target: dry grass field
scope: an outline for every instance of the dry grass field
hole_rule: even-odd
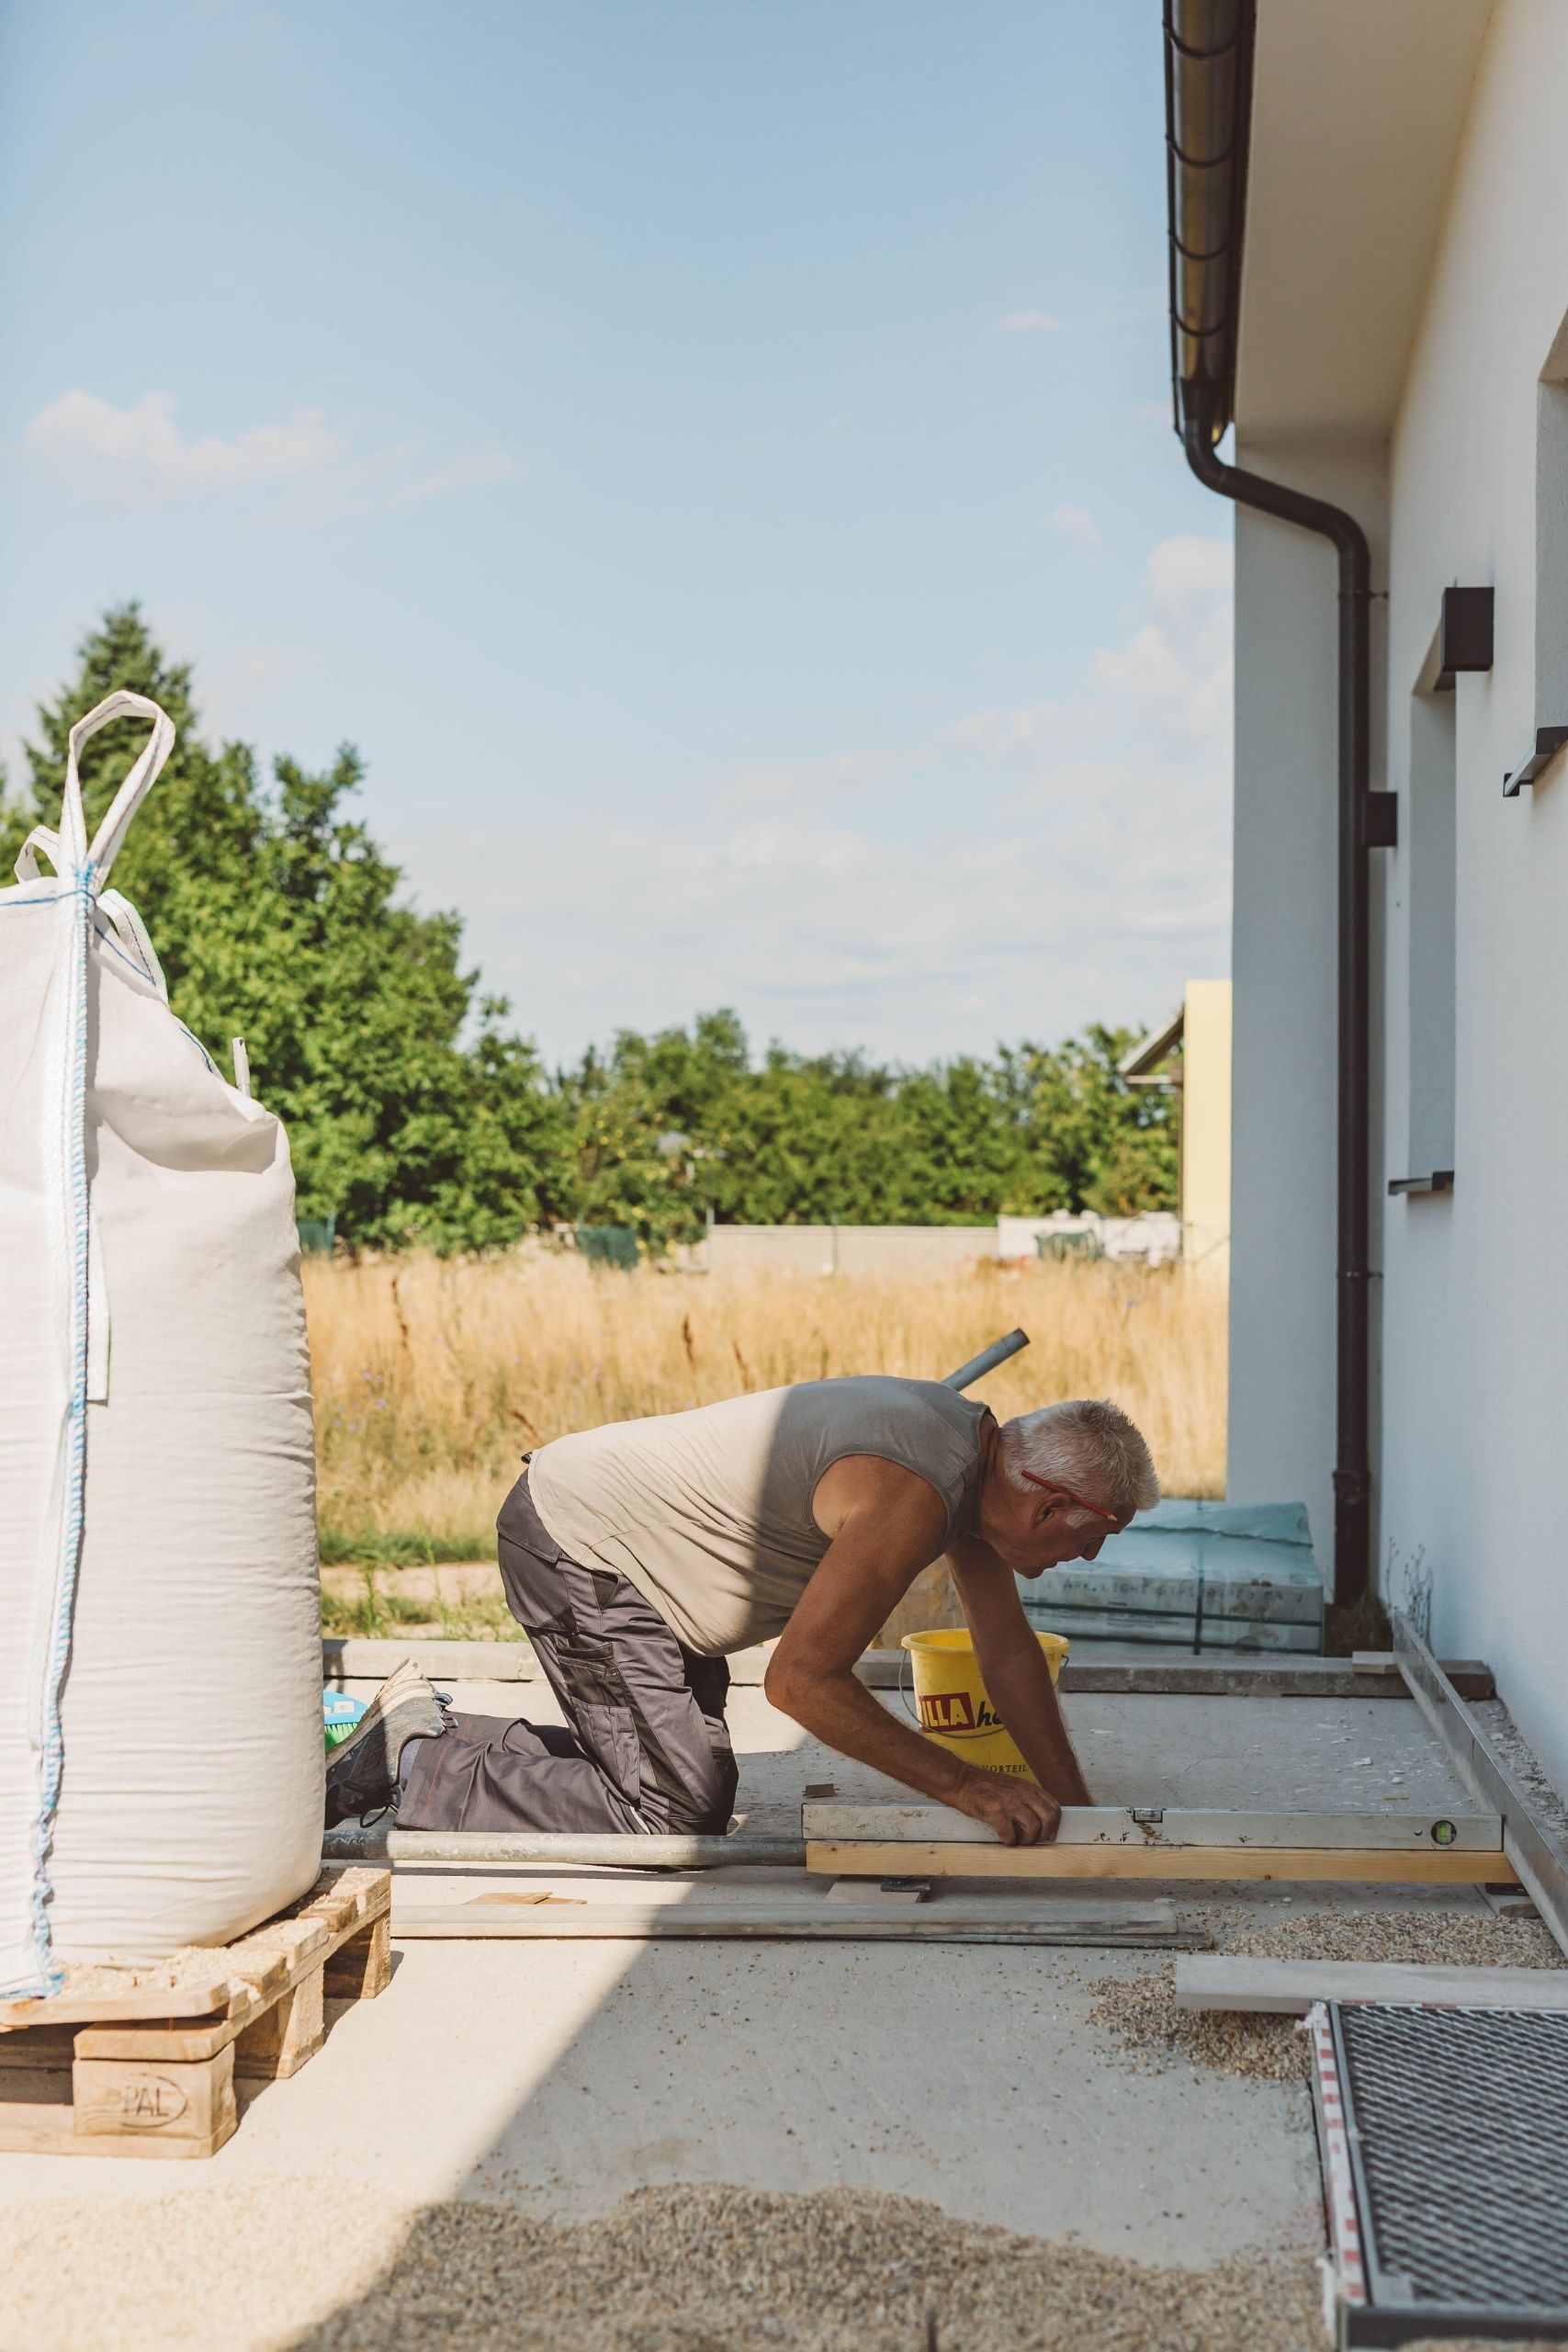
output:
[[[1017,1324],[1031,1334],[1032,1347],[976,1388],[1000,1418],[1062,1396],[1112,1396],[1146,1431],[1167,1492],[1214,1496],[1224,1490],[1225,1348],[1224,1295],[1181,1272],[1072,1262],[897,1278],[806,1279],[766,1273],[713,1276],[591,1270],[571,1255],[522,1254],[457,1261],[416,1255],[354,1262],[312,1258],[304,1269],[316,1397],[323,1559],[398,1565],[493,1556],[493,1518],[525,1449],[566,1431],[632,1416],[674,1411],[746,1391],[834,1374],[877,1371],[939,1378]]]

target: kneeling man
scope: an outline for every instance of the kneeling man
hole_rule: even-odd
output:
[[[1055,1834],[1061,1804],[1090,1802],[1039,1645],[1025,1617],[1014,1580],[1095,1553],[1159,1493],[1147,1446],[1114,1404],[1063,1401],[999,1425],[987,1408],[942,1384],[879,1375],[822,1380],[567,1436],[535,1451],[498,1517],[500,1568],[511,1611],[528,1634],[570,1728],[451,1713],[412,1668],[401,1668],[328,1766],[328,1821],[392,1803],[401,1827],[444,1831],[724,1832],[738,1778],[725,1719],[728,1654],[778,1636],[763,1685],[770,1701],[828,1746],[989,1826],[1005,1843],[1040,1843]],[[890,1713],[856,1678],[853,1667],[920,1571],[946,1555],[989,1696],[1041,1785],[972,1768]]]

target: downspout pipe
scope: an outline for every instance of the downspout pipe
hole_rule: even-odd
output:
[[[1366,1594],[1371,1581],[1371,1482],[1370,1441],[1371,1248],[1370,882],[1366,820],[1370,767],[1370,551],[1364,533],[1348,512],[1220,460],[1197,417],[1186,419],[1183,439],[1189,464],[1200,481],[1217,493],[1325,537],[1336,548],[1338,577],[1337,715],[1338,749],[1337,961],[1337,1343],[1334,1592],[1336,1602],[1353,1603]]]
[[[1190,469],[1206,487],[1236,503],[1325,537],[1336,550],[1338,584],[1337,679],[1337,1317],[1334,1598],[1352,1605],[1369,1591],[1371,1567],[1371,907],[1369,831],[1371,671],[1369,544],[1359,522],[1343,509],[1220,458],[1216,446],[1233,418],[1256,0],[1165,0],[1172,369],[1177,426]]]

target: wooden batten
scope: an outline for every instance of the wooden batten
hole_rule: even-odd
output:
[[[1108,1880],[1457,1884],[1515,1883],[1514,1867],[1504,1853],[1437,1848],[1357,1849],[1229,1847],[1223,1848],[1133,1847],[1124,1844],[1014,1846],[902,1841],[885,1843],[807,1840],[807,1871],[834,1876],[993,1877],[1042,1880]]]

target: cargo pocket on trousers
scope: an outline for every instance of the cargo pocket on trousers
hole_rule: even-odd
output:
[[[618,1669],[610,1655],[579,1640],[556,1643],[556,1659],[566,1698],[568,1717],[582,1747],[612,1784],[633,1806],[641,1804],[643,1757],[634,1713]]]

